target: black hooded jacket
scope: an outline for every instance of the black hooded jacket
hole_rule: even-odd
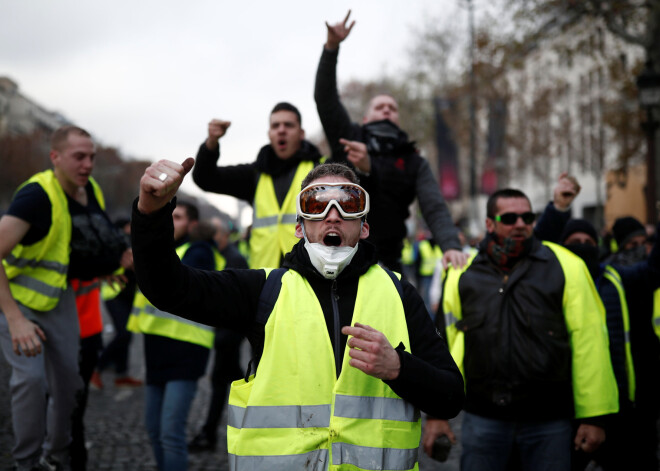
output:
[[[134,204],[132,223],[132,239],[137,279],[143,293],[158,308],[208,325],[235,329],[245,334],[252,346],[256,356],[262,355],[264,340],[264,326],[255,320],[260,294],[266,280],[266,271],[228,269],[218,272],[198,270],[182,265],[173,249],[171,212],[175,206],[171,203],[152,215],[142,215]],[[412,353],[397,350],[402,363],[398,379],[386,382],[398,395],[434,417],[451,418],[458,414],[463,404],[464,396],[462,376],[449,352],[445,341],[434,329],[423,302],[411,284],[402,281],[403,302]],[[314,270],[302,240],[286,255],[283,266],[298,272],[307,279],[318,298],[324,314],[333,350],[342,356],[348,338],[339,332],[342,326],[351,324],[359,277],[375,263],[375,250],[368,242],[360,242],[359,249],[351,262],[335,280],[327,280]],[[338,305],[340,325],[337,334],[332,307],[333,294]],[[341,365],[341,357],[335,361]],[[338,339],[340,348],[335,348]]]
[[[398,267],[406,231],[405,221],[409,215],[409,206],[417,199],[424,219],[438,245],[445,251],[452,249],[461,250],[458,233],[449,210],[442,196],[438,183],[425,159],[419,155],[415,146],[406,133],[389,121],[381,121],[360,125],[352,122],[340,99],[337,88],[336,75],[338,52],[324,49],[317,70],[314,95],[320,119],[335,161],[346,162],[344,146],[338,142],[340,138],[362,142],[367,145],[371,164],[371,171],[368,177],[361,175],[361,183],[371,195],[371,210],[368,217],[371,228],[370,241],[376,245],[379,260],[389,267]]]
[[[322,157],[318,149],[311,142],[303,141],[300,149],[293,156],[285,160],[278,158],[270,144],[261,148],[255,162],[248,164],[244,164],[228,166],[216,166],[220,155],[220,147],[212,151],[203,143],[199,148],[193,172],[193,179],[200,188],[206,191],[233,196],[252,204],[253,202],[259,178],[262,173],[269,174],[272,178],[278,202],[281,206],[290,188],[296,171],[300,162],[305,161],[313,161],[315,165],[319,163]]]

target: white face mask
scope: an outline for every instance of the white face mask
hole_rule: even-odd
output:
[[[328,246],[318,243],[310,243],[305,236],[305,247],[309,255],[311,262],[318,272],[327,279],[335,279],[348,264],[350,263],[358,248],[358,243],[354,247],[346,246],[342,247]]]
[[[307,237],[305,230],[304,222],[300,221],[302,231],[305,242],[304,246],[308,253],[311,262],[318,272],[327,279],[335,279],[351,261],[358,248],[358,243],[354,247],[346,246],[341,247],[333,246],[326,246],[320,243],[311,243]],[[364,219],[360,225],[361,231],[364,224]]]

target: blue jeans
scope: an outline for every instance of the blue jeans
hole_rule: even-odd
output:
[[[189,380],[174,380],[161,385],[146,385],[146,403],[145,416],[147,432],[151,443],[159,471],[179,471],[187,469],[187,462],[186,423],[190,408],[197,389],[197,382]]]
[[[461,432],[461,439],[463,451],[461,458],[461,471],[502,471],[513,469],[540,471],[569,471],[571,467],[572,428],[570,420],[513,422],[491,419],[465,412]]]

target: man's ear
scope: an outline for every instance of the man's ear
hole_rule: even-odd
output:
[[[495,222],[490,218],[486,218],[486,228],[488,233],[491,233],[495,231]]]
[[[190,236],[196,231],[199,225],[199,221],[195,220],[190,221],[189,219],[186,230],[187,235]],[[198,237],[198,234],[194,234],[195,237]]]
[[[49,154],[49,158],[50,158],[52,164],[55,165],[56,161],[59,157],[59,152],[56,150],[51,150]]]
[[[360,235],[360,239],[367,239],[369,235],[369,226],[368,222],[364,221],[361,227]]]
[[[302,230],[301,222],[298,222],[295,227],[295,236],[300,239],[304,238]]]

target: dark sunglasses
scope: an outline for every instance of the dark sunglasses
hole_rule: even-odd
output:
[[[510,212],[512,213],[505,213],[500,215],[496,215],[494,219],[496,221],[506,225],[513,225],[517,223],[518,218],[522,218],[523,222],[528,225],[533,223],[536,217],[535,213],[531,212],[526,212],[521,214]]]

